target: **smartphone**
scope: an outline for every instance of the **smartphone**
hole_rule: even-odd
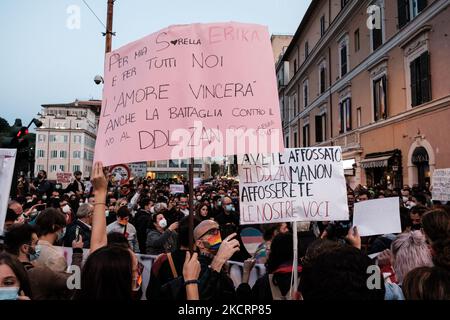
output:
[[[80,227],[77,226],[75,232],[75,238],[77,242],[80,240]]]
[[[39,211],[44,210],[46,208],[47,204],[43,203],[45,204],[39,204],[34,207]]]

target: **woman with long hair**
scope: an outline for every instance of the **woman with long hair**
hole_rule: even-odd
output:
[[[130,249],[119,245],[108,245],[107,240],[105,212],[105,204],[107,189],[107,182],[101,162],[95,162],[92,175],[95,200],[95,206],[93,215],[90,253],[83,268],[81,276],[81,288],[76,295],[76,299],[83,300],[114,300],[129,301],[137,298],[136,292],[139,291],[141,279],[137,257]],[[197,259],[197,255],[195,253],[193,256],[187,255],[183,270],[183,274],[185,278],[187,298],[189,300],[198,300],[198,292],[197,281],[200,270],[200,265]]]
[[[11,255],[3,251],[0,255],[0,300],[30,300],[31,294],[31,290],[28,276],[27,272],[23,266],[18,259]]]
[[[210,207],[207,205],[203,203],[201,203],[196,207],[195,212],[195,214],[201,221],[209,219],[211,219],[210,211]]]

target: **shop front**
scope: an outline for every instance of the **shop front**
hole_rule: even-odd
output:
[[[402,164],[402,156],[400,150],[396,149],[391,151],[368,154],[365,157],[360,163],[361,168],[365,170],[366,180],[367,186],[370,187],[380,186],[384,188],[391,188],[389,189],[400,188],[403,186]]]

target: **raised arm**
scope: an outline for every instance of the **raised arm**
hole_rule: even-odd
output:
[[[92,223],[92,229],[90,245],[90,251],[91,253],[98,249],[107,245],[106,218],[105,213],[106,205],[107,185],[107,181],[103,171],[103,166],[101,162],[96,162],[93,169],[92,176],[92,184],[94,192],[94,199],[95,199],[93,216]]]

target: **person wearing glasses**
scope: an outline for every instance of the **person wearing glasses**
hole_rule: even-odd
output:
[[[212,220],[203,220],[194,230],[194,238],[196,246],[199,251],[199,261],[201,266],[201,270],[199,280],[199,290],[200,300],[245,300],[249,299],[251,293],[251,289],[248,283],[250,272],[255,263],[254,259],[245,260],[242,282],[236,290],[233,281],[226,272],[225,266],[227,262],[234,254],[240,250],[239,241],[235,239],[236,233],[230,235],[222,240],[218,223]]]
[[[108,234],[114,232],[122,233],[127,239],[129,243],[130,247],[135,253],[139,253],[139,245],[136,230],[134,226],[130,221],[131,213],[126,205],[121,205],[118,210],[116,215],[117,219],[116,221],[108,225],[106,230]]]

